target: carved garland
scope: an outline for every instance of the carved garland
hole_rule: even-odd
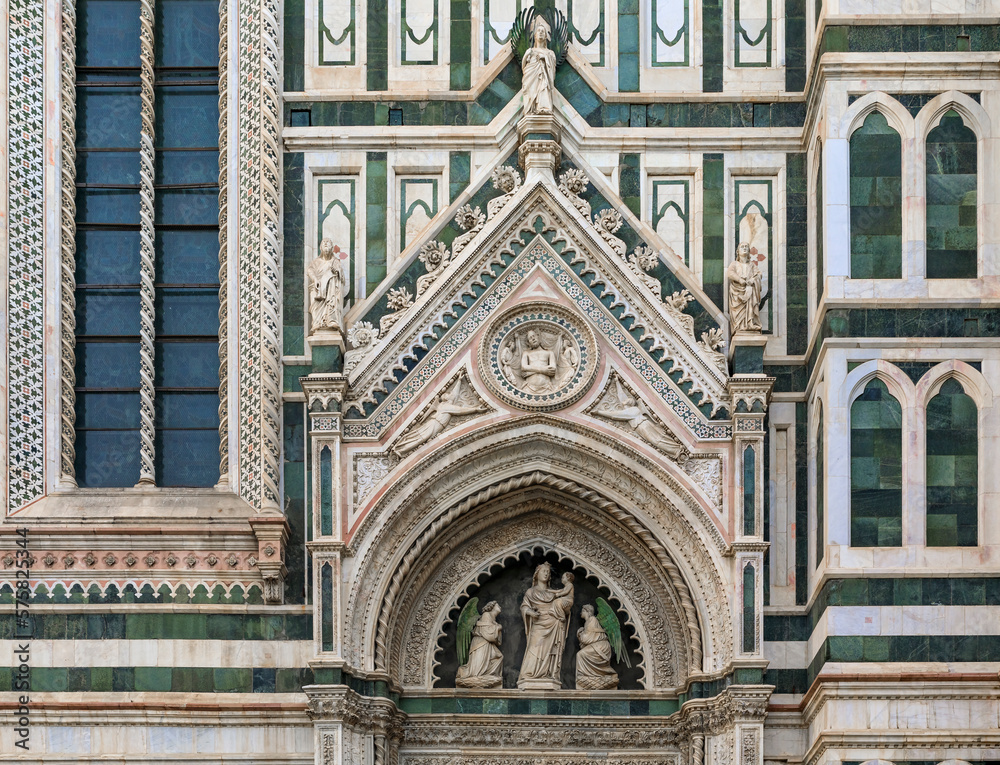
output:
[[[596,517],[580,514],[568,519],[566,505],[538,498],[497,510],[484,508],[485,516],[446,540],[435,540],[435,548],[456,550],[443,562],[439,555],[425,556],[423,567],[412,576],[401,603],[413,604],[394,617],[393,663],[402,666],[404,686],[430,685],[434,652],[455,601],[495,565],[544,544],[588,571],[621,600],[641,643],[640,654],[651,659],[642,681],[646,688],[674,687],[679,684],[678,672],[699,669],[687,665],[691,654],[683,623],[683,609],[671,583],[657,573],[658,562],[631,540],[616,535],[613,539],[604,539],[616,531]],[[685,655],[682,662],[676,653]]]
[[[384,522],[366,552],[360,570],[360,580],[347,599],[346,622],[355,624],[358,605],[365,604],[360,625],[352,632],[359,637],[369,632],[364,624],[370,617],[369,604],[375,602],[377,581],[381,580],[393,557],[391,553],[380,549],[391,527],[394,539],[404,539],[431,514],[439,499],[465,490],[473,475],[481,481],[494,480],[503,481],[502,474],[518,458],[523,464],[540,455],[550,469],[568,474],[581,473],[630,494],[638,505],[660,524],[660,533],[667,534],[667,527],[678,541],[678,553],[685,558],[693,589],[702,594],[709,622],[706,626],[716,646],[715,667],[720,668],[732,653],[733,628],[729,620],[727,591],[690,522],[670,505],[662,503],[659,492],[650,493],[634,474],[620,469],[607,459],[607,453],[600,454],[578,444],[556,443],[539,443],[537,434],[512,439],[495,453],[470,455],[442,480],[417,496],[412,495],[409,481],[396,481],[382,501],[390,505],[401,500],[403,493],[410,497],[405,508],[395,511],[402,517]],[[643,539],[666,567],[672,581],[676,576],[683,591],[683,578],[665,550],[655,539],[652,533],[630,515],[593,492],[565,480],[566,488],[581,498],[596,497],[631,530]],[[684,493],[673,478],[636,455],[640,469],[666,486]],[[365,518],[354,540],[363,539],[367,529],[378,516],[377,508]],[[361,661],[361,648],[359,642],[351,642],[345,648],[351,660]],[[685,612],[693,629],[697,629],[697,616],[693,606],[685,603]],[[456,448],[489,433],[481,432],[453,442]],[[707,526],[722,548],[726,547],[714,526],[708,522]],[[493,488],[480,493],[479,501],[487,500]],[[608,446],[621,449],[609,439],[601,439]],[[394,599],[398,594],[398,587],[389,595]],[[383,633],[382,651],[384,656],[385,637]],[[414,562],[408,555],[407,566]],[[527,418],[521,423],[531,425]]]

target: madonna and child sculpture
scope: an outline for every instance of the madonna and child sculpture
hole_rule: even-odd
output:
[[[567,635],[568,621],[574,598],[574,575],[568,571],[562,577],[563,588],[550,590],[551,568],[548,564],[542,564],[535,570],[532,587],[526,592],[522,602],[521,610],[526,636],[526,647],[518,681],[518,688],[560,690],[562,656]]]
[[[537,690],[558,690],[562,688],[562,662],[575,595],[574,574],[568,571],[561,576],[561,588],[550,587],[553,572],[550,563],[543,563],[534,570],[531,587],[523,595],[520,609],[525,635],[525,648],[517,682],[518,689]],[[457,622],[457,656],[459,664],[455,678],[457,688],[500,689],[503,678],[502,626],[497,620],[502,608],[492,600],[479,613],[477,597],[473,597],[463,606]],[[617,614],[605,599],[598,597],[595,604],[584,605],[581,611],[582,626],[577,630],[578,651],[576,655],[576,688],[583,690],[604,690],[618,688],[619,677],[611,664],[612,655],[620,662],[631,668]]]

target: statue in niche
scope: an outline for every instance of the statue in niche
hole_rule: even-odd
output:
[[[416,422],[414,428],[408,433],[404,434],[392,449],[401,458],[433,439],[446,429],[454,416],[458,416],[485,412],[489,409],[466,382],[464,377],[459,377],[451,387],[439,394],[435,401]]]
[[[515,20],[511,34],[514,53],[521,60],[523,89],[523,112],[525,116],[538,115],[549,115],[553,113],[553,102],[554,80],[556,69],[565,59],[568,46],[568,26],[564,16],[560,11],[548,12],[546,19],[532,8],[526,8]]]
[[[532,587],[525,593],[520,610],[523,618],[526,636],[526,648],[517,684],[519,688],[544,689],[557,690],[561,688],[561,661],[567,635],[568,621],[574,598],[574,575],[568,571],[562,576],[563,587],[555,590],[549,588],[552,572],[550,564],[544,563],[537,567],[534,574]]]
[[[751,259],[750,245],[746,242],[742,242],[738,245],[736,258],[727,270],[730,323],[731,332],[761,332],[761,327],[759,311],[760,307],[762,275],[756,262]]]
[[[328,237],[321,241],[318,256],[310,262],[307,271],[309,283],[311,330],[340,330],[342,326],[344,291],[344,281],[338,247]]]
[[[501,612],[499,604],[495,601],[491,601],[484,606],[481,615],[477,612],[479,598],[472,598],[463,608],[458,621],[457,629],[459,666],[456,676],[456,686],[467,688],[500,688],[502,684],[502,669],[503,657],[501,649],[502,626],[495,620]]]
[[[583,607],[581,614],[583,625],[577,632],[580,649],[576,656],[576,688],[582,690],[603,690],[617,688],[619,677],[610,664],[613,650],[617,661],[624,661],[627,666],[631,666],[622,638],[620,624],[614,611],[603,598],[598,598],[596,608],[592,605],[588,604]]]
[[[580,354],[573,339],[560,332],[550,332],[532,327],[523,333],[516,334],[505,342],[500,352],[499,364],[506,379],[519,390],[531,394],[542,395],[555,392],[565,386],[575,376],[580,364]]]
[[[681,442],[660,425],[652,419],[648,410],[642,401],[625,390],[616,373],[614,392],[609,391],[601,403],[592,413],[597,416],[623,423],[643,440],[666,454],[672,461],[681,462],[687,454]]]

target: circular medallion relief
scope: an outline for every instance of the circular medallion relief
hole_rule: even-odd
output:
[[[578,400],[590,386],[597,371],[598,349],[592,332],[574,315],[560,307],[545,303],[528,303],[502,314],[489,327],[479,354],[480,373],[491,391],[504,401],[521,409],[547,411],[564,407]]]

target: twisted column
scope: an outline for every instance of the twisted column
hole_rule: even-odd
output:
[[[262,478],[262,495],[259,503],[262,510],[280,512],[279,477],[281,445],[281,346],[279,330],[279,316],[281,301],[280,253],[281,153],[280,141],[281,109],[279,91],[279,36],[278,5],[276,0],[263,0],[261,8],[261,130],[262,143],[261,170],[261,219],[262,237],[261,260],[261,293],[262,430],[261,434]]]
[[[153,0],[140,0],[140,80],[141,94],[140,169],[140,441],[140,476],[137,486],[155,485],[154,458],[155,454],[154,395],[154,222],[154,70],[154,11]]]
[[[220,472],[219,487],[227,487],[229,483],[229,413],[228,390],[228,177],[228,29],[229,25],[227,0],[220,0],[219,7],[220,24],[219,61],[219,222],[219,335],[219,435]]]
[[[76,12],[74,0],[62,0],[61,51],[61,212],[60,325],[61,363],[60,403],[61,414],[60,439],[60,484],[68,489],[77,487],[75,475],[75,308],[75,265],[76,127],[76,66]]]

